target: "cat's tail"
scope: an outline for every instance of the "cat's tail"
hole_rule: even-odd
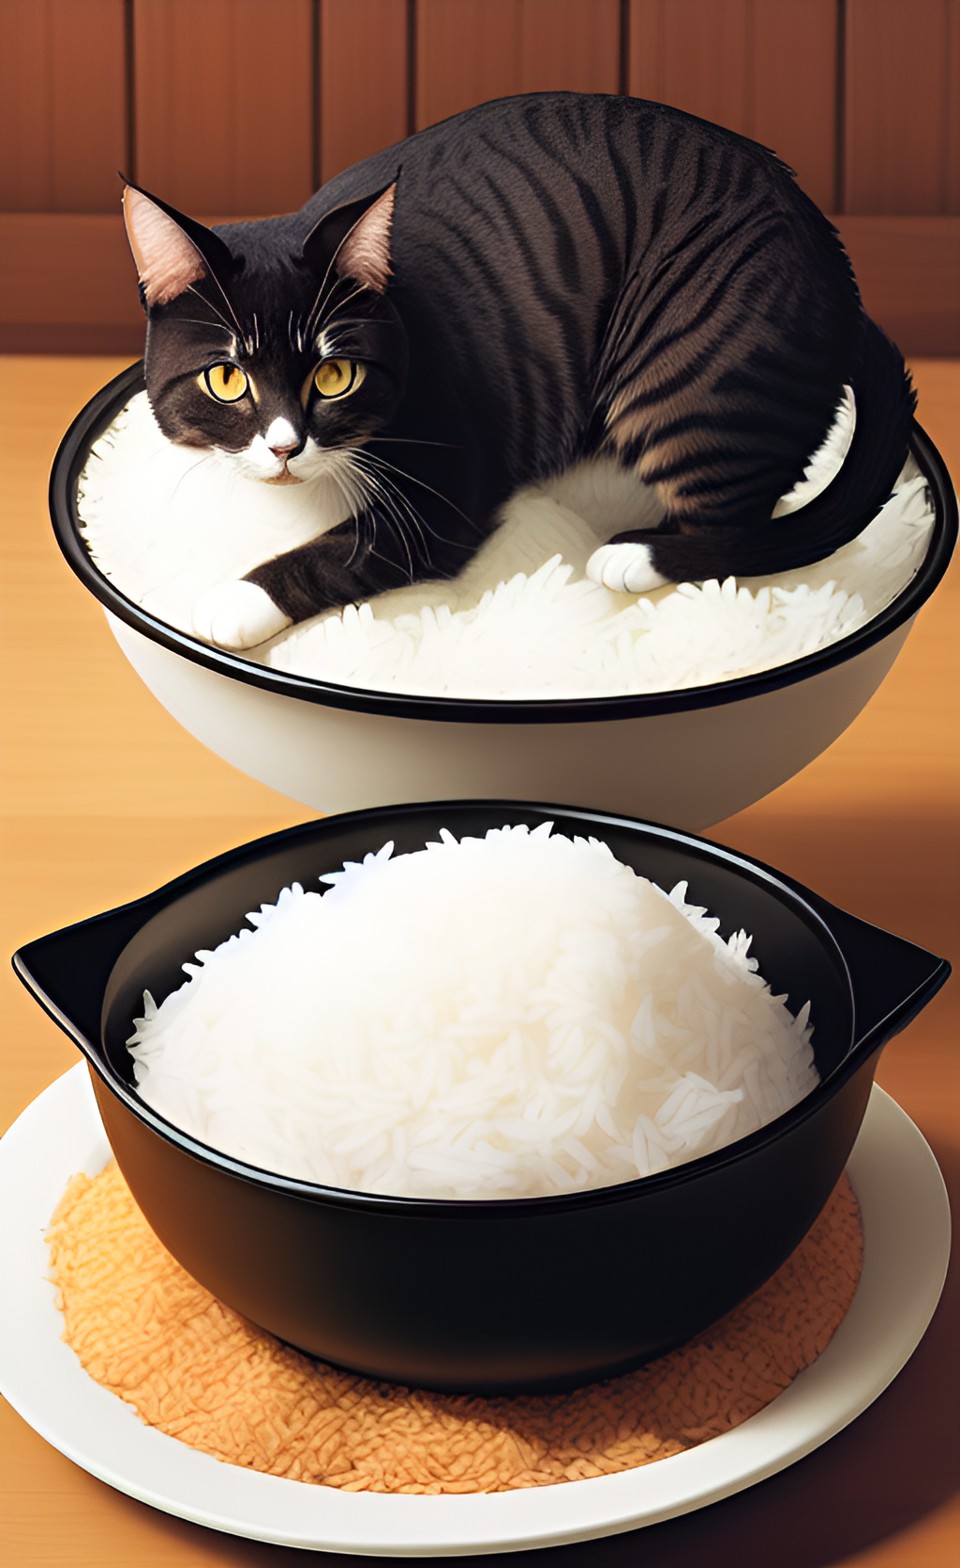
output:
[[[838,472],[824,490],[801,508],[747,529],[706,523],[701,528],[682,531],[663,530],[621,534],[596,552],[588,567],[590,575],[610,586],[641,593],[666,582],[701,581],[711,577],[772,575],[817,562],[859,535],[890,497],[906,457],[916,397],[899,350],[871,320],[865,317],[859,364],[850,379],[855,401],[855,424],[851,443]]]

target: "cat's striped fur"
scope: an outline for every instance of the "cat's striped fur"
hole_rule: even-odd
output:
[[[620,535],[616,585],[645,588],[664,580],[775,572],[820,558],[859,532],[887,497],[905,456],[914,403],[900,355],[864,314],[851,268],[835,232],[778,159],[752,142],[661,105],[614,97],[543,93],[482,105],[367,160],[330,181],[297,215],[209,232],[157,202],[192,248],[198,275],[174,298],[148,304],[147,386],[160,423],[172,438],[239,451],[253,427],[247,410],[196,407],[196,372],[217,355],[236,362],[258,390],[262,430],[280,418],[292,436],[282,473],[298,479],[297,462],[335,452],[356,476],[351,516],[342,525],[248,575],[276,607],[259,633],[405,579],[452,574],[486,536],[511,492],[590,458],[612,456],[658,492],[666,515],[658,530]],[[857,429],[842,472],[823,495],[791,516],[770,521],[775,502],[793,487],[830,426],[845,383],[855,391]],[[335,412],[303,401],[300,391],[313,364],[338,353],[368,367],[363,386]],[[143,279],[150,270],[133,226],[132,237]]]

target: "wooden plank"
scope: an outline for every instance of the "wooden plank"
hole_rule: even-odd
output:
[[[313,14],[310,0],[211,0],[134,0],[136,179],[186,212],[234,210],[268,215],[298,208],[313,190]]]
[[[795,169],[802,188],[824,210],[836,208],[839,197],[839,172],[837,164],[838,98],[837,88],[838,54],[837,0],[753,0],[750,91],[747,134],[773,149]]]
[[[416,15],[416,125],[426,126],[479,102],[516,93],[550,90],[617,92],[620,78],[620,0],[418,0]]]
[[[109,211],[117,209],[120,188],[116,172],[127,159],[124,18],[124,0],[0,0],[0,147],[0,209],[11,211]]]
[[[848,0],[845,13],[844,211],[860,214],[938,214],[948,212],[948,179],[956,179],[956,151],[948,149],[948,116],[952,113],[956,131],[956,107],[948,108],[948,86],[951,59],[956,72],[956,51],[960,43],[955,0]]]
[[[143,320],[137,300],[134,272],[118,218],[100,215],[0,214],[0,352],[140,352],[143,340]],[[960,355],[960,217],[840,217],[835,217],[856,269],[868,308],[907,354]],[[206,216],[206,223],[225,222],[227,218]],[[66,274],[63,257],[70,257],[70,270]]]
[[[319,168],[322,180],[405,137],[411,128],[408,123],[409,91],[408,0],[322,0],[320,18]]]
[[[750,134],[748,53],[750,0],[640,0],[630,0],[628,83],[631,94],[671,105],[744,134]]]
[[[637,96],[663,102],[726,127],[772,148],[796,170],[802,187],[823,207],[833,206],[836,198],[836,0],[630,0],[627,75],[628,90]]]
[[[960,214],[960,0],[947,0],[946,89],[945,155],[946,159],[945,180],[945,211],[950,214]]]
[[[857,275],[866,309],[896,341],[904,353],[935,356],[960,355],[960,217],[838,215],[834,218]]]
[[[37,214],[0,214],[0,349],[4,352],[142,352],[145,321],[138,300],[135,271],[119,215]]]

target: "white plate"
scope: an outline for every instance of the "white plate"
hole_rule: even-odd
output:
[[[618,1475],[491,1495],[425,1497],[345,1492],[271,1477],[222,1463],[142,1424],[132,1409],[90,1379],[61,1338],[62,1324],[49,1280],[44,1230],[70,1176],[81,1169],[95,1175],[110,1155],[82,1062],[44,1091],[0,1141],[0,1250],[9,1282],[0,1305],[0,1389],[29,1425],[64,1455],[114,1488],[161,1510],[221,1531],[287,1546],[383,1556],[479,1554],[575,1542],[623,1532],[693,1510],[752,1485],[794,1462],[847,1425],[881,1393],[915,1350],[934,1312],[944,1281],[950,1245],[950,1211],[936,1160],[918,1130],[893,1100],[876,1087],[848,1169],[864,1215],[865,1259],[861,1282],[847,1316],[824,1354],[770,1405],[738,1428],[680,1455]]]

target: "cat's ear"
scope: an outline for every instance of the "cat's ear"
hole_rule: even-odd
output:
[[[391,237],[397,182],[396,178],[388,187],[366,198],[346,204],[321,217],[303,243],[302,253],[305,260],[319,272],[331,265],[341,276],[348,277],[380,294],[385,292],[391,273]]]
[[[213,231],[180,213],[158,198],[127,182],[123,192],[123,212],[128,240],[137,268],[142,297],[147,309],[168,305],[192,285],[211,274],[223,276],[229,270],[232,260],[228,248]]]

